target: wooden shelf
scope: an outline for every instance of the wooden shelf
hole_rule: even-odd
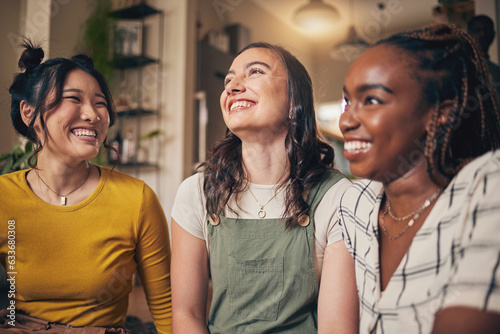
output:
[[[142,67],[149,64],[158,63],[158,60],[151,58],[148,57],[144,55],[139,55],[141,56],[122,57],[118,57],[114,59],[112,63],[113,67],[117,68],[118,69],[130,69]]]
[[[121,111],[117,112],[118,117],[121,118],[135,117],[138,116],[155,115],[158,113],[157,112],[152,110],[148,110],[140,108],[136,108],[134,109],[130,109],[123,111]]]
[[[114,11],[110,13],[111,17],[119,19],[127,19],[134,20],[141,19],[154,14],[160,13],[160,11],[151,7],[144,3],[141,4]]]

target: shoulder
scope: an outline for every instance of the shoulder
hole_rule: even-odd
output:
[[[3,185],[14,184],[19,183],[25,176],[29,169],[24,169],[26,170],[22,170],[0,175],[0,183],[5,184]]]
[[[369,180],[360,180],[354,182],[345,192],[341,200],[341,207],[351,209],[355,209],[362,204],[363,207],[368,206],[373,206],[375,203],[379,194],[383,187],[381,183]]]
[[[143,188],[145,184],[145,182],[132,176],[107,166],[98,166],[101,172],[101,175],[107,183],[118,183],[122,185],[126,185],[134,187]]]
[[[447,207],[451,210],[459,210],[473,209],[478,207],[494,207],[499,199],[498,194],[500,187],[500,150],[488,152],[470,162],[462,168],[459,172],[452,180],[443,193],[444,197],[448,198],[447,203]]]
[[[203,180],[203,173],[196,173],[183,181],[178,188],[174,202],[173,211],[175,212],[181,207],[185,207],[186,209],[193,210],[194,207],[199,208],[204,207]]]
[[[29,169],[8,173],[9,174],[0,175],[0,189],[3,191],[0,191],[0,196],[4,195],[5,196],[12,196],[14,191],[18,190],[21,191],[27,191],[29,188],[26,181],[26,175]]]
[[[344,177],[330,187],[324,196],[320,203],[328,203],[333,206],[334,202],[335,204],[335,208],[337,207],[339,203],[341,198],[347,189],[348,189],[352,186],[352,182],[348,179]]]
[[[100,170],[103,183],[102,190],[106,197],[120,198],[120,201],[126,205],[134,205],[137,203],[141,204],[144,200],[148,200],[155,196],[153,190],[143,181],[115,169],[105,166],[98,166]]]
[[[466,180],[472,178],[474,179],[481,176],[489,174],[497,174],[500,170],[500,149],[495,151],[490,151],[480,156],[473,160],[462,168],[455,178],[456,179]]]
[[[356,229],[360,229],[364,231],[365,235],[370,230],[369,226],[373,223],[370,222],[371,216],[380,198],[383,187],[381,183],[369,180],[361,180],[353,183],[345,192],[341,199],[338,212],[339,224],[344,234],[344,239],[350,235],[355,233]]]
[[[495,184],[497,188],[500,184],[500,150],[488,152],[473,160],[463,167],[455,177],[451,181],[444,193],[453,193],[454,198],[455,196],[462,194],[467,197],[471,197],[473,193],[475,193],[479,191],[485,193],[494,191],[498,191],[498,189],[491,189]]]
[[[203,173],[197,173],[185,179],[180,185],[177,191],[177,197],[182,196],[197,196],[202,193],[203,193],[203,184],[204,180]]]
[[[205,201],[203,193],[203,173],[198,173],[189,177],[182,182],[177,192],[172,209],[171,216],[183,229],[200,239],[205,239],[206,233],[206,216]]]

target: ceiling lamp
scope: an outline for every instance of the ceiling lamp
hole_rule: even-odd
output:
[[[343,61],[350,62],[357,58],[358,56],[370,46],[370,44],[362,39],[358,34],[354,26],[351,24],[347,38],[344,42],[343,42],[334,46],[330,52],[330,56],[334,59],[339,61]]]
[[[334,46],[331,50],[330,53],[331,58],[340,61],[351,62],[355,59],[365,50],[371,45],[361,38],[357,32],[354,25],[355,19],[354,15],[355,5],[355,0],[350,0],[349,5],[350,25],[348,34],[347,39],[343,42]],[[383,4],[379,4],[379,9],[381,6]]]
[[[311,30],[322,30],[329,29],[333,27],[340,16],[336,8],[333,7],[322,2],[322,0],[310,0],[309,4],[302,7],[297,10],[294,16],[294,22],[301,27]]]

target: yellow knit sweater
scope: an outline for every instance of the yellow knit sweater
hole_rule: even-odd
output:
[[[76,205],[64,207],[51,205],[38,198],[31,190],[26,181],[27,170],[0,176],[0,262],[15,280],[15,308],[42,319],[77,326],[116,326],[124,323],[128,305],[128,296],[132,288],[132,276],[137,269],[144,287],[150,310],[159,333],[171,333],[170,247],[168,229],[165,216],[156,195],[144,182],[107,167],[100,167],[101,178],[97,188],[87,199]]]

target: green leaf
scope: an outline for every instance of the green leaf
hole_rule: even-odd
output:
[[[1,173],[2,174],[4,174],[8,173],[12,171],[13,159],[14,158],[10,157],[6,160],[6,162],[2,168]]]
[[[2,161],[7,159],[12,155],[9,153],[0,153],[0,161]]]
[[[145,134],[140,137],[140,140],[144,140],[148,139],[161,135],[162,135],[165,133],[161,130],[154,130]]]
[[[33,150],[33,145],[31,141],[27,141],[25,145],[25,152],[29,153],[28,152],[31,154],[32,153],[34,149]]]
[[[20,144],[19,143],[15,145],[12,150],[12,155],[17,156],[23,155],[24,154],[24,150],[22,149]]]

